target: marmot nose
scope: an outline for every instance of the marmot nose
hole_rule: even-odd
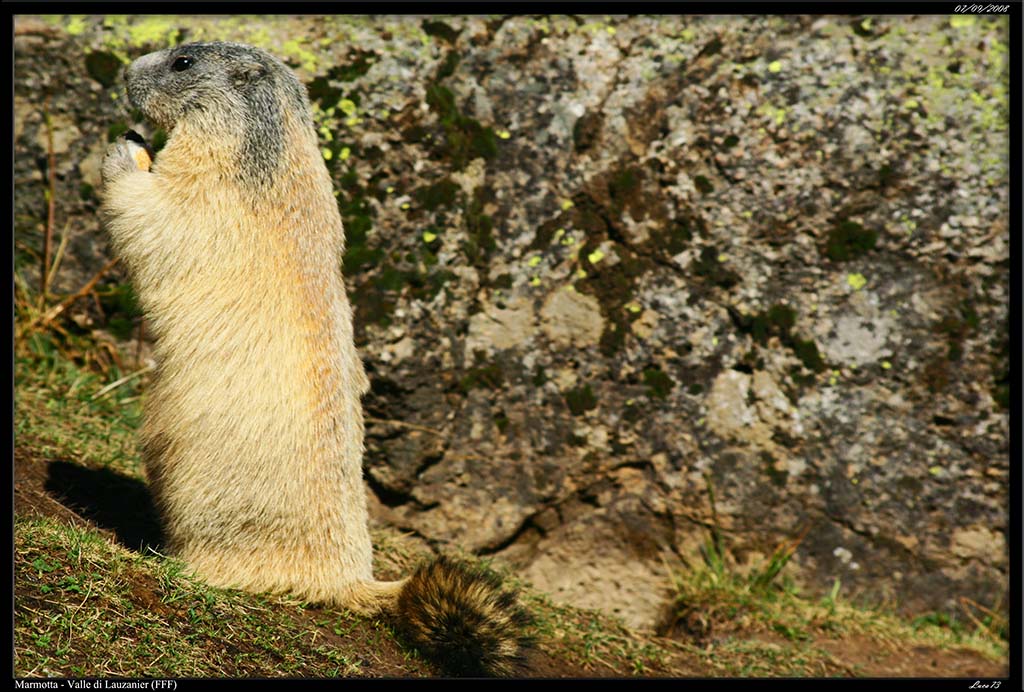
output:
[[[135,75],[139,74],[148,69],[159,65],[165,57],[167,51],[157,51],[139,57],[129,64],[126,70],[126,78],[130,78]]]
[[[132,62],[125,68],[124,77],[128,99],[134,107],[138,108],[142,106],[141,101],[149,89],[149,85],[156,76],[166,56],[166,51],[159,51],[141,56]]]

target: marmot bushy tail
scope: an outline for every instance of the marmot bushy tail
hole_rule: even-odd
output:
[[[441,557],[418,569],[406,582],[398,597],[397,611],[399,627],[409,642],[431,659],[440,662],[448,674],[478,676],[483,675],[510,676],[521,670],[532,639],[525,633],[532,621],[526,611],[517,604],[515,594],[502,590],[500,580],[492,573]]]
[[[168,548],[209,584],[255,591],[290,592],[312,601],[339,604],[361,613],[389,613],[411,642],[453,674],[515,674],[528,642],[526,612],[492,575],[443,558],[399,582],[374,581],[362,463],[364,431],[360,401],[369,384],[354,345],[351,312],[340,270],[344,236],[330,177],[322,158],[306,92],[291,70],[265,51],[235,43],[194,43],[142,56],[126,69],[128,99],[150,121],[170,134],[153,163],[137,139],[121,139],[111,146],[104,161],[103,217],[116,251],[129,272],[155,338],[157,368],[147,398],[141,444],[150,487],[164,524]]]

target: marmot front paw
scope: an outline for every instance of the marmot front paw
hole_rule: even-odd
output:
[[[126,174],[135,171],[149,171],[153,158],[152,151],[143,138],[136,132],[130,130],[110,144],[105,154],[102,166],[102,178],[105,185]]]

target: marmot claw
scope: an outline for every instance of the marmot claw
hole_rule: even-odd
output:
[[[102,165],[102,178],[105,185],[128,173],[135,171],[149,171],[152,163],[152,156],[151,151],[143,138],[136,132],[130,130],[108,146]]]

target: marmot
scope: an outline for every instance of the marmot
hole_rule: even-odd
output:
[[[439,558],[401,582],[374,581],[362,461],[364,429],[360,400],[369,384],[354,344],[351,311],[341,273],[344,234],[332,182],[321,155],[307,94],[291,70],[265,51],[241,44],[215,42],[187,44],[139,57],[125,69],[128,99],[147,119],[170,134],[151,166],[137,138],[121,138],[110,146],[104,161],[102,214],[116,253],[127,268],[155,338],[157,369],[147,397],[141,443],[148,481],[164,523],[168,549],[211,585],[261,592],[289,592],[311,601],[337,604],[362,613],[390,614],[411,642],[452,674],[508,675],[519,671],[528,644],[529,615],[495,577],[457,561]]]

